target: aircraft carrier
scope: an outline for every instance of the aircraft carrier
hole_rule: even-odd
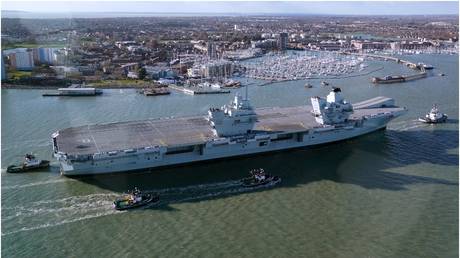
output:
[[[395,106],[393,98],[378,97],[352,105],[343,99],[340,88],[334,88],[326,98],[311,97],[312,106],[260,108],[255,109],[251,106],[248,98],[237,94],[232,102],[219,108],[210,108],[207,115],[177,118],[155,119],[149,120],[90,125],[69,128],[57,131],[52,136],[54,155],[60,163],[60,170],[63,175],[73,176],[131,171],[185,163],[246,155],[323,144],[348,139],[385,128],[388,122],[404,113],[407,109]]]

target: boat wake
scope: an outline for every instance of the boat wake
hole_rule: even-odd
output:
[[[203,193],[202,195],[198,195],[189,197],[175,199],[170,201],[169,204],[178,203],[182,203],[186,202],[203,200],[211,198],[227,196],[243,193],[248,192],[252,192],[259,189],[268,188],[273,187],[278,182],[271,182],[264,185],[262,185],[255,187],[245,187],[240,185],[237,187],[231,189],[220,191],[213,192],[209,193]]]
[[[409,120],[411,121],[406,121],[394,122],[390,124],[389,123],[388,129],[399,131],[405,131],[412,130],[417,128],[426,127],[426,124],[424,124],[417,121],[419,120]]]
[[[58,226],[64,224],[71,223],[84,220],[89,219],[105,216],[113,214],[117,212],[110,210],[112,211],[103,212],[90,215],[87,215],[73,219],[68,219],[57,222],[42,224],[37,226],[27,227],[23,227],[20,229],[4,233],[3,231],[1,236],[5,236],[22,232],[41,229]]]
[[[2,185],[2,189],[7,190],[19,189],[26,188],[30,187],[43,185],[50,184],[75,181],[75,180],[67,178],[62,178],[58,179],[53,179],[42,181],[35,182],[26,184],[19,185],[3,186]]]
[[[75,196],[54,200],[47,200],[34,202],[26,206],[19,205],[12,207],[3,207],[2,222],[3,225],[2,236],[13,234],[21,232],[52,227],[74,222],[118,213],[110,207],[114,198],[119,195],[112,193],[106,194],[95,194],[83,196]],[[8,225],[14,225],[15,229],[8,231]]]
[[[127,211],[117,211],[112,208],[112,202],[121,194],[113,193],[99,193],[81,196],[73,196],[59,199],[38,201],[27,205],[19,205],[12,207],[3,207],[2,222],[3,226],[2,231],[2,236],[5,236],[27,231],[43,229],[62,225],[75,222],[109,215],[122,214]],[[204,200],[211,198],[224,197],[247,192],[255,191],[259,189],[272,187],[277,182],[273,182],[256,187],[243,187],[238,179],[224,182],[216,183],[195,185],[183,187],[169,188],[154,190],[147,190],[143,192],[154,192],[160,194],[160,202],[140,208],[141,210],[173,204]]]
[[[162,195],[177,195],[187,193],[192,193],[198,191],[204,190],[209,191],[215,189],[222,189],[232,187],[239,185],[239,180],[234,180],[230,181],[216,183],[204,184],[194,185],[183,187],[168,188],[157,190],[147,190],[143,192],[152,193],[158,193]]]

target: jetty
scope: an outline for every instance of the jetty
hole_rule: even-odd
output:
[[[418,71],[418,74],[410,75],[389,75],[382,78],[378,77],[373,77],[372,82],[376,84],[382,84],[397,83],[410,81],[419,79],[427,77],[427,73],[423,64],[417,64],[409,61],[394,57],[380,55],[374,54],[359,53],[341,52],[342,54],[349,55],[354,55],[374,58],[379,59],[386,61],[393,61],[397,63],[402,64],[410,68]]]
[[[165,95],[169,95],[170,93],[170,91],[165,87],[161,87],[157,88],[145,88],[139,91],[139,93],[143,94],[146,96],[152,96]]]

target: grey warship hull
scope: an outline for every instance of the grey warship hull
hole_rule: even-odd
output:
[[[311,106],[263,108],[255,109],[257,120],[252,130],[242,135],[220,137],[216,135],[205,116],[161,119],[82,126],[64,129],[54,133],[52,137],[54,153],[60,164],[62,174],[71,176],[110,173],[144,169],[202,161],[262,153],[329,143],[344,140],[366,134],[386,127],[389,121],[402,114],[406,109],[394,106],[393,100],[385,97],[379,97],[366,101],[354,104],[354,113],[343,123],[332,125],[319,125],[313,116]]]

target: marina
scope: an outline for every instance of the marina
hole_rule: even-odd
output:
[[[342,76],[358,71],[359,66],[365,60],[350,56],[341,55],[337,52],[296,51],[289,54],[270,54],[256,60],[245,62],[242,65],[245,70],[244,76],[249,78],[273,81],[279,81],[300,80],[322,78]]]

